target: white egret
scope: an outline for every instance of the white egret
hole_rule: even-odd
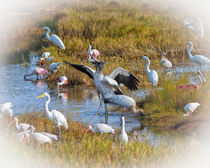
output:
[[[143,56],[142,59],[147,61],[146,67],[145,68],[148,75],[149,79],[153,86],[156,86],[158,83],[158,75],[156,71],[154,70],[150,70],[149,66],[150,64],[150,60],[147,58],[149,57]]]
[[[0,115],[7,116],[11,117],[10,118],[10,122],[12,120],[13,112],[14,111],[10,108],[13,106],[11,102],[7,102],[3,104],[0,104]]]
[[[87,132],[91,130],[93,132],[100,132],[102,136],[104,133],[110,133],[114,134],[115,132],[115,130],[110,126],[106,124],[102,123],[100,123],[96,124],[93,128],[93,125],[88,126],[88,128],[85,133],[86,136]]]
[[[47,40],[51,41],[53,44],[64,50],[65,50],[65,47],[62,41],[57,35],[53,34],[50,36],[49,37],[50,29],[49,28],[45,26],[45,27],[42,28],[46,30],[46,36]]]
[[[128,141],[128,136],[125,129],[125,120],[124,116],[121,117],[122,123],[122,125],[121,132],[118,139],[119,139],[119,142],[126,143],[127,145]]]
[[[164,52],[163,51],[162,56],[160,62],[162,66],[163,67],[167,69],[169,69],[173,67],[172,63],[166,58],[166,53]]]
[[[201,71],[201,66],[206,64],[210,65],[210,59],[209,59],[206,57],[202,55],[196,55],[192,56],[191,52],[193,48],[193,44],[192,42],[188,42],[188,45],[191,47],[187,50],[188,56],[188,58],[199,66],[199,70],[200,72],[204,82],[206,82],[206,80],[203,75]]]
[[[18,124],[18,119],[16,116],[13,121],[11,121],[9,125],[8,124],[8,128],[14,121],[16,125],[16,129],[19,131],[25,131],[29,129],[32,125],[24,123],[22,123]]]
[[[183,116],[191,116],[195,109],[199,106],[200,106],[200,104],[196,102],[192,102],[194,103],[189,103],[185,105],[184,109],[185,113]]]
[[[49,94],[45,92],[45,93],[37,97],[38,98],[45,97],[45,96],[49,99],[46,102],[45,107],[45,111],[48,118],[53,121],[54,125],[55,125],[56,131],[57,133],[57,127],[59,131],[59,138],[61,137],[61,133],[60,128],[61,126],[65,128],[66,129],[68,129],[68,124],[66,119],[62,113],[56,110],[53,110],[49,111],[48,106],[48,105],[50,102],[50,96]]]

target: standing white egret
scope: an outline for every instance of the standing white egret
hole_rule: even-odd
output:
[[[201,71],[201,66],[206,64],[210,65],[210,60],[206,57],[202,55],[196,55],[192,56],[191,52],[193,48],[193,44],[192,42],[188,42],[188,44],[190,47],[187,51],[188,54],[188,58],[199,66],[199,70],[203,79],[204,82],[206,82],[206,80],[203,75]]]
[[[7,102],[5,103],[0,105],[0,118],[3,114],[3,116],[9,116],[10,118],[10,122],[12,120],[13,112],[14,111],[10,108],[13,106],[11,102]]]
[[[49,28],[45,26],[45,27],[42,28],[46,30],[46,36],[47,40],[51,41],[53,44],[64,50],[65,50],[65,47],[62,41],[57,35],[53,34],[50,36],[49,37],[50,29]]]
[[[199,106],[200,106],[200,104],[196,102],[192,103],[190,103],[186,104],[184,108],[185,114],[182,116],[191,116],[195,109]]]
[[[8,124],[8,128],[15,120],[16,128],[18,131],[25,131],[29,129],[32,125],[26,124],[27,123],[22,123],[18,124],[18,119],[16,116],[13,121],[11,121],[9,125]]]
[[[114,134],[115,132],[115,130],[110,126],[106,124],[102,123],[99,123],[93,127],[92,125],[88,126],[88,128],[85,133],[86,136],[87,132],[91,130],[93,132],[100,132],[102,136],[104,133],[110,133]]]
[[[158,75],[156,71],[154,70],[150,70],[149,66],[150,64],[150,60],[147,58],[149,57],[143,56],[142,59],[147,61],[147,63],[145,67],[147,73],[150,81],[152,84],[152,85],[156,86],[158,83]]]
[[[173,67],[172,63],[166,58],[166,53],[164,52],[163,51],[162,56],[160,62],[163,67],[167,69],[169,69]]]
[[[57,86],[58,94],[60,90],[59,91],[59,86],[65,85],[68,84],[68,80],[66,76],[62,76],[59,78],[59,82],[57,82]]]
[[[123,115],[121,118],[122,122],[121,135],[120,133],[118,140],[119,138],[119,142],[126,143],[127,145],[128,140],[128,136],[125,129],[125,119]]]
[[[68,124],[66,119],[62,113],[56,110],[53,110],[49,111],[48,106],[48,105],[50,102],[50,96],[49,94],[45,92],[45,93],[37,97],[38,98],[45,97],[45,96],[49,99],[46,102],[45,107],[45,111],[48,118],[53,121],[56,129],[56,133],[57,131],[57,127],[59,131],[59,138],[61,137],[61,133],[60,128],[61,126],[65,128],[66,129],[68,129]]]

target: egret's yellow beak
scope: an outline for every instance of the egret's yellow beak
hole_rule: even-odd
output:
[[[45,94],[43,94],[41,95],[35,98],[37,98],[37,99],[45,96]]]

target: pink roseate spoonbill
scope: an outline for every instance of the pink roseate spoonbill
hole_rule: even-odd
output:
[[[8,126],[9,128],[10,126],[13,122],[15,122],[16,126],[16,129],[19,131],[24,131],[28,130],[31,126],[31,125],[24,123],[22,123],[18,124],[18,118],[16,117],[14,117],[14,120],[12,120]]]
[[[185,117],[186,116],[190,116],[188,117],[192,116],[192,114],[197,107],[201,105],[200,104],[196,102],[192,102],[194,103],[189,103],[185,105],[184,109],[185,113],[183,116]]]
[[[25,80],[27,76],[37,75],[36,76],[37,78],[35,79],[40,79],[38,78],[42,75],[48,75],[48,71],[45,69],[40,67],[36,67],[36,68],[32,70],[31,74],[25,75],[24,74],[24,78]]]
[[[68,129],[68,124],[66,119],[62,113],[56,110],[52,110],[50,111],[49,112],[48,105],[50,102],[50,96],[49,94],[45,92],[45,93],[37,97],[37,98],[46,97],[49,99],[46,102],[45,107],[45,111],[48,118],[53,121],[53,122],[55,126],[56,132],[59,137],[60,140],[61,137],[61,133],[60,128],[61,126],[65,128],[66,129]],[[58,131],[57,129],[58,127]]]
[[[45,26],[45,27],[42,28],[45,30],[46,30],[46,36],[47,40],[48,40],[54,44],[56,46],[57,46],[62,49],[65,50],[65,47],[62,41],[57,35],[53,34],[50,36],[49,37],[50,29],[49,28]]]
[[[121,142],[127,144],[128,142],[128,136],[125,129],[125,120],[124,116],[121,117],[122,123],[122,125],[121,132],[118,139],[120,143]]]
[[[49,74],[54,73],[54,79],[56,79],[56,73],[61,64],[61,62],[56,62],[58,63],[54,63],[50,64],[49,71],[50,71]]]
[[[68,84],[68,80],[66,76],[62,76],[59,78],[59,82],[57,82],[57,86],[58,94],[60,90],[59,91],[59,86],[66,85]]]
[[[0,118],[3,114],[3,116],[7,116],[10,117],[10,121],[12,121],[13,111],[11,108],[13,106],[11,102],[7,102],[5,103],[0,105]]]
[[[96,49],[92,49],[92,47],[89,43],[87,54],[88,52],[88,60],[90,61],[92,57],[97,58],[100,54],[100,52]]]
[[[200,83],[190,83],[183,85],[178,86],[177,89],[192,90],[196,90],[200,89],[202,85],[202,80],[203,82],[202,77],[200,74],[200,72],[198,72],[199,82]]]
[[[102,101],[104,101],[105,105],[105,110],[108,115],[107,103],[110,103],[118,105],[124,109],[123,112],[126,110],[123,108],[127,108],[134,113],[139,113],[140,111],[136,109],[136,103],[134,99],[128,96],[122,95],[122,92],[119,85],[123,84],[129,89],[133,91],[133,90],[137,90],[138,83],[139,83],[138,79],[134,77],[131,73],[124,69],[119,67],[114,70],[110,75],[104,76],[102,72],[104,62],[100,61],[93,57],[90,61],[95,67],[96,71],[87,66],[82,65],[72,64],[66,61],[63,62],[78,70],[86,74],[95,81],[94,82],[94,83],[97,89],[97,93],[100,101],[100,105],[97,111],[97,114],[102,105]]]
[[[162,56],[160,62],[163,68],[164,66],[165,69],[169,69],[173,67],[172,63],[166,58],[166,53],[164,52],[163,51]]]
[[[149,66],[150,64],[150,59],[149,61],[148,57],[144,56],[143,55],[142,60],[146,60],[147,62],[146,66],[145,67],[147,73],[151,84],[154,86],[156,86],[158,83],[158,75],[156,71],[154,70],[150,70]]]
[[[197,64],[199,66],[199,70],[201,74],[203,81],[206,82],[206,80],[203,75],[201,71],[201,66],[206,64],[209,65],[210,65],[210,59],[207,59],[209,58],[202,56],[204,55],[196,55],[192,56],[191,52],[193,48],[193,44],[192,42],[188,42],[188,44],[190,47],[187,51],[189,59],[193,62]]]
[[[93,125],[88,126],[88,127],[84,135],[84,137],[87,133],[87,132],[91,130],[91,132],[100,132],[102,136],[104,133],[110,133],[114,134],[115,132],[115,130],[110,126],[106,124],[102,123],[99,123],[97,124],[93,127]]]

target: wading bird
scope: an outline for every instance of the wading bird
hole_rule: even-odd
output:
[[[50,52],[43,52],[39,62],[39,65],[43,65],[52,61],[53,61],[54,57],[51,56],[50,58],[49,55],[50,57]]]
[[[25,75],[24,74],[24,78],[25,80],[27,76],[29,76],[36,75],[36,79],[42,78],[40,77],[43,75],[48,75],[49,74],[47,70],[43,68],[39,67],[36,67],[36,68],[32,70],[31,74]]]
[[[84,136],[88,133],[87,132],[91,130],[91,132],[100,132],[102,136],[104,133],[110,133],[114,134],[115,132],[115,131],[112,127],[108,125],[103,123],[98,123],[100,124],[96,124],[93,128],[93,125],[88,126],[88,128],[85,133]]]
[[[166,58],[166,53],[164,52],[163,51],[162,56],[160,62],[163,68],[164,66],[165,69],[169,69],[173,67],[172,63]]]
[[[54,63],[50,64],[49,71],[50,71],[49,74],[54,73],[54,79],[56,79],[56,73],[61,64],[61,62],[56,62],[58,63]]]
[[[48,106],[48,105],[50,102],[50,96],[49,94],[45,92],[45,93],[37,97],[38,98],[45,97],[45,96],[49,99],[46,102],[45,107],[45,111],[48,118],[53,121],[55,126],[56,132],[59,137],[60,140],[61,136],[61,132],[60,128],[61,126],[65,128],[66,129],[68,129],[68,124],[66,119],[62,113],[56,110],[53,110],[49,111]],[[58,128],[58,132],[57,130]]]
[[[97,58],[100,54],[100,52],[96,49],[92,49],[92,47],[90,44],[88,47],[88,52],[87,50],[88,55],[88,59],[89,61],[92,57]]]
[[[10,121],[12,121],[13,111],[11,108],[13,106],[11,102],[7,102],[5,103],[0,105],[0,119],[2,115],[3,116],[7,116],[10,117]]]
[[[190,47],[187,51],[189,59],[195,63],[199,66],[199,70],[201,74],[203,81],[206,82],[206,80],[203,75],[201,71],[201,66],[206,64],[210,65],[210,60],[206,57],[205,57],[202,55],[196,55],[192,56],[191,52],[193,48],[193,44],[192,42],[188,42],[188,44]]]
[[[120,133],[118,140],[119,138],[119,142],[126,143],[127,145],[128,140],[128,136],[125,129],[125,120],[124,116],[122,117],[121,118],[122,122],[121,135]]]
[[[177,89],[192,90],[196,90],[200,89],[202,85],[202,80],[203,82],[202,77],[200,74],[200,72],[199,72],[197,73],[199,78],[199,82],[197,83],[190,83],[183,85],[178,86]]]
[[[97,93],[100,101],[100,106],[98,110],[99,112],[99,110],[102,105],[102,100],[104,100],[106,113],[108,114],[107,103],[115,104],[119,106],[123,107],[123,113],[121,114],[124,114],[125,108],[128,108],[131,112],[136,113],[141,113],[142,115],[142,110],[136,110],[136,103],[134,99],[128,96],[122,95],[122,92],[119,86],[119,84],[123,84],[129,89],[133,91],[133,90],[137,90],[137,88],[139,81],[131,74],[126,70],[122,68],[116,68],[110,75],[106,76],[103,75],[102,71],[104,63],[104,62],[100,61],[93,57],[91,58],[93,59],[89,60],[95,67],[96,71],[92,69],[87,66],[82,65],[72,64],[66,61],[63,62],[78,70],[86,74],[91,78],[94,79],[94,83],[97,89]],[[114,87],[114,92],[113,90]]]
[[[192,114],[197,107],[201,105],[200,104],[196,102],[192,103],[187,103],[189,104],[185,105],[184,109],[185,113],[183,116],[190,116],[188,117],[192,116]]]
[[[31,125],[24,123],[22,123],[18,124],[18,118],[15,117],[14,120],[12,120],[8,126],[9,128],[10,126],[14,121],[16,125],[16,129],[19,131],[24,131],[28,130],[31,126]]]
[[[50,29],[49,28],[45,26],[45,27],[42,28],[45,30],[46,30],[46,36],[47,40],[51,41],[53,44],[64,50],[65,50],[65,47],[62,41],[57,35],[53,34],[50,36],[49,37]]]
[[[68,84],[68,80],[66,76],[62,76],[59,78],[59,82],[57,82],[57,86],[58,94],[60,90],[59,91],[59,86],[65,85]]]
[[[149,57],[143,56],[142,59],[147,61],[147,63],[145,67],[147,73],[150,81],[153,86],[156,86],[158,83],[158,75],[156,71],[154,70],[150,70],[149,66],[150,64],[150,60],[147,58]]]

